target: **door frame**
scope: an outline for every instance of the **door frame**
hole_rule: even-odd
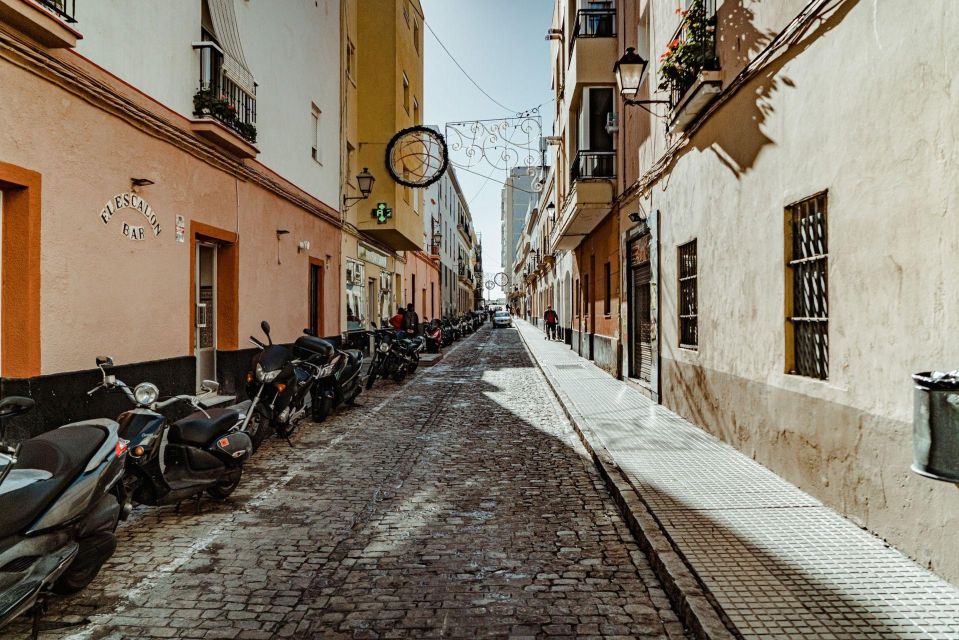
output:
[[[314,318],[310,317],[313,311],[311,301],[313,293],[312,288],[312,280],[313,268],[317,267],[318,271],[317,288],[317,315],[315,319],[317,336],[322,337],[325,331],[325,308],[323,304],[325,293],[325,281],[326,269],[324,260],[310,256],[309,260],[307,284],[308,285],[307,306],[307,326],[312,327]]]
[[[213,328],[212,344],[208,347],[199,347],[200,326],[194,322],[194,355],[196,359],[196,388],[200,390],[202,381],[209,378],[201,374],[200,359],[200,351],[206,349],[210,350],[212,357],[212,378],[217,380],[217,337],[218,333],[217,300],[219,285],[217,262],[219,251],[219,246],[216,242],[198,241],[194,243],[195,261],[199,263],[200,255],[204,248],[210,248],[213,252],[212,274],[213,288],[212,310],[208,309],[204,317],[205,322],[209,323],[212,316]],[[198,300],[201,286],[199,270],[195,270],[193,276],[194,296],[194,318],[199,304]]]
[[[189,282],[188,355],[195,356],[196,292],[196,270],[197,244],[217,244],[216,271],[217,278],[215,307],[217,331],[215,345],[217,351],[235,351],[239,349],[239,252],[238,237],[236,233],[191,220],[190,227],[190,265]]]

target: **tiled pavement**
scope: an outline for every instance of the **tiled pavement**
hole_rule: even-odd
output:
[[[601,450],[622,471],[648,511],[696,579],[730,630],[744,638],[837,639],[959,639],[959,591],[769,470],[574,354],[564,343],[545,341],[542,331],[520,320],[516,325],[555,391],[593,450]]]
[[[247,465],[239,489],[226,503],[204,502],[203,511],[141,508],[119,528],[119,549],[92,585],[78,595],[53,601],[41,639],[108,640],[131,638],[325,638],[638,638],[682,640],[685,633],[649,563],[635,541],[584,448],[515,331],[484,330],[449,350],[440,364],[421,371],[401,385],[380,381],[352,408],[319,425],[304,425],[291,443],[270,440]],[[27,638],[27,620],[0,631],[1,638]]]

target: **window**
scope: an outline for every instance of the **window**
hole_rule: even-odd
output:
[[[611,315],[611,288],[612,284],[611,275],[611,265],[609,261],[604,264],[605,289],[604,310],[604,315],[608,316]]]
[[[698,349],[698,316],[697,283],[698,272],[697,241],[693,240],[678,247],[678,270],[679,314],[680,336],[679,342],[681,348]]]
[[[351,40],[347,39],[346,56],[346,74],[348,78],[355,81],[356,77],[355,76],[356,71],[355,62],[355,46]]]
[[[402,79],[403,85],[403,105],[405,110],[409,115],[410,111],[410,83],[408,77],[404,71]]]
[[[410,16],[409,7],[408,5],[405,1],[403,4],[403,16],[406,22],[408,27],[410,26]]]
[[[420,31],[418,23],[414,21],[413,28],[413,40],[414,48],[418,54],[420,51]]]
[[[786,324],[786,371],[793,374],[826,380],[828,376],[828,293],[827,268],[828,251],[827,240],[827,198],[824,192],[785,208],[787,239]]]
[[[413,125],[420,124],[420,109],[418,101],[414,96],[413,98]]]
[[[322,149],[320,143],[320,133],[321,129],[320,125],[322,112],[314,103],[311,110],[311,130],[312,158],[322,165]]]

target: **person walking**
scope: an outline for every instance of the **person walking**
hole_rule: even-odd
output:
[[[551,306],[548,306],[544,314],[544,321],[546,329],[546,334],[545,339],[556,339],[556,329],[558,322],[558,316]]]

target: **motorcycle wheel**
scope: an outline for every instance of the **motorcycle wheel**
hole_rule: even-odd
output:
[[[207,494],[212,498],[216,500],[224,500],[232,494],[240,483],[242,476],[242,467],[239,467],[236,479],[228,484],[212,486],[206,490]]]
[[[112,530],[96,532],[79,541],[79,548],[76,558],[52,586],[50,590],[59,595],[68,595],[76,593],[84,589],[95,579],[103,565],[113,554],[117,546],[115,530],[118,523],[114,522]]]
[[[392,379],[397,383],[402,382],[406,375],[406,367],[403,365],[399,365],[395,370],[392,375]]]
[[[255,410],[247,425],[247,432],[251,439],[253,444],[253,452],[256,452],[268,435],[268,422],[259,411]]]
[[[376,378],[377,374],[379,359],[378,357],[375,357],[371,364],[370,369],[368,373],[366,381],[365,386],[367,390],[371,389]]]
[[[415,373],[418,367],[419,361],[418,357],[414,358],[410,366],[409,371],[411,375]]]

